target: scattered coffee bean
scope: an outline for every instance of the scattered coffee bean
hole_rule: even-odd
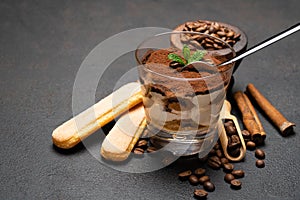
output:
[[[234,179],[236,178],[231,174],[229,173],[224,176],[224,180],[228,183],[229,183]]]
[[[265,163],[264,160],[256,160],[256,166],[259,168],[264,168],[265,167]]]
[[[234,124],[232,120],[229,120],[224,123],[225,128],[229,126],[234,126]]]
[[[240,178],[244,177],[245,173],[243,170],[234,170],[230,173],[236,178]]]
[[[215,187],[213,183],[209,181],[205,181],[207,182],[204,182],[203,186],[205,190],[209,192],[213,192],[215,189]]]
[[[250,139],[251,137],[251,135],[249,131],[247,130],[242,130],[241,132],[244,139]]]
[[[260,159],[264,159],[265,158],[265,154],[264,151],[260,149],[256,149],[255,154],[256,158]]]
[[[150,146],[145,150],[149,153],[152,153],[158,150],[154,147],[152,146]]]
[[[220,158],[221,162],[221,165],[224,166],[224,164],[230,163],[229,162],[229,160],[227,158],[223,157],[224,158]]]
[[[206,175],[199,178],[199,182],[202,186],[205,182],[210,181],[210,177]]]
[[[252,141],[248,141],[246,144],[247,149],[250,150],[254,150],[256,148],[256,144]]]
[[[231,179],[230,185],[231,183],[231,188],[236,189],[240,189],[242,184],[241,181],[237,180],[238,179],[233,179],[232,181]]]
[[[221,158],[223,157],[223,154],[221,150],[219,149],[217,149],[216,152],[215,152],[218,157]]]
[[[199,181],[198,177],[195,175],[191,175],[191,177],[190,175],[188,179],[191,185],[198,185]]]
[[[216,150],[215,149],[211,149],[209,153],[210,156],[212,156],[216,154]]]
[[[220,169],[222,162],[221,164],[220,158],[216,156],[213,156],[209,158],[207,162],[208,166],[209,166],[213,169]]]
[[[186,170],[188,171],[184,171],[178,174],[179,179],[183,181],[184,181],[188,179],[191,174],[192,176],[192,171],[190,170]]]
[[[199,177],[203,176],[205,174],[206,170],[203,168],[197,168],[194,172],[195,175]]]
[[[136,155],[140,156],[144,154],[144,149],[140,148],[134,148],[133,153]]]
[[[224,172],[229,173],[233,171],[234,167],[234,165],[230,163],[226,163],[228,164],[224,164],[223,167]]]
[[[139,140],[136,145],[137,147],[142,148],[146,148],[148,144],[148,141],[143,139],[141,140]]]
[[[220,149],[220,144],[217,142],[214,146],[215,151],[216,150]]]
[[[201,189],[195,189],[194,192],[194,197],[197,199],[202,200],[207,198],[208,194],[205,190]]]

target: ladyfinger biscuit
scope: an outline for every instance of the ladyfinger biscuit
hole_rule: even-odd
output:
[[[106,124],[110,122],[115,118],[121,114],[129,110],[129,109],[142,102],[142,95],[140,87],[140,84],[136,82],[132,82],[125,85],[120,88],[91,107],[74,117],[64,123],[55,129],[52,134],[52,139],[54,144],[58,147],[66,149],[73,147],[77,144],[82,140],[90,135],[99,129]]]
[[[100,152],[105,159],[113,161],[123,161],[127,159],[146,126],[145,114],[142,104],[141,104],[131,109],[126,113],[122,115],[115,125],[108,134],[104,140]]]

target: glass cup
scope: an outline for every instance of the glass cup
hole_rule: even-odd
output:
[[[234,63],[226,66],[216,67],[217,64],[228,60],[236,56],[233,48],[221,39],[206,34],[191,32],[169,32],[167,33],[159,34],[147,39],[140,44],[135,52],[136,59],[138,63],[139,78],[143,93],[143,102],[145,110],[147,123],[147,129],[151,136],[150,139],[151,143],[158,148],[164,148],[164,150],[170,151],[179,156],[190,155],[198,153],[200,158],[208,154],[219,138],[218,127],[220,124],[220,112],[226,97],[226,93],[232,74]]]

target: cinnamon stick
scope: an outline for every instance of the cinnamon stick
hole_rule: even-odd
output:
[[[256,112],[253,106],[248,98],[243,92],[239,91],[233,94],[233,96],[235,100],[242,115],[243,122],[245,126],[245,128],[249,131],[251,135],[251,139],[258,145],[263,144],[265,137],[266,139],[266,135],[260,121]]]
[[[257,111],[256,113],[255,109],[250,100],[246,94],[243,94],[245,100],[254,118],[254,119],[258,126],[260,133],[259,137],[255,137],[258,135],[254,135],[254,139],[253,137],[252,139],[255,143],[260,145],[261,143],[262,145],[266,137],[266,133],[262,125],[261,121],[258,116]]]
[[[292,133],[293,132],[293,128],[295,125],[295,123],[289,121],[272,105],[257,89],[252,83],[248,84],[246,90],[253,98],[258,105],[263,111],[270,119],[273,123],[280,131],[283,136],[286,136]]]

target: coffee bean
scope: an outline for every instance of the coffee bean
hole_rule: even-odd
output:
[[[211,149],[209,153],[210,156],[212,156],[216,154],[216,150],[215,149]]]
[[[209,158],[207,162],[208,165],[213,169],[220,169],[222,162],[221,164],[220,158],[216,156],[213,156]]]
[[[231,174],[229,173],[224,176],[224,180],[228,183],[229,183],[234,179],[236,178]]]
[[[223,154],[221,150],[219,149],[217,150],[216,151],[216,155],[220,158],[224,157],[223,156]]]
[[[202,200],[207,198],[208,194],[205,190],[201,189],[195,189],[194,192],[194,197],[197,199]]]
[[[230,185],[231,183],[231,188],[236,189],[240,189],[242,184],[239,180],[235,179],[233,179],[232,181],[231,179]]]
[[[240,144],[240,139],[238,135],[232,135],[231,138],[231,142],[234,143]]]
[[[138,147],[143,148],[147,147],[148,143],[148,141],[143,139],[141,141],[140,139],[136,145]]]
[[[184,171],[178,174],[179,179],[183,181],[188,179],[191,174],[192,176],[192,171],[190,170],[186,170],[188,171]]]
[[[243,170],[234,170],[230,173],[236,178],[240,178],[244,177],[245,173]]]
[[[134,148],[133,152],[135,155],[140,156],[144,154],[144,149],[140,148]]]
[[[256,144],[254,142],[250,141],[249,140],[246,144],[247,149],[250,150],[254,150],[256,148]]]
[[[256,160],[256,166],[259,168],[264,168],[265,167],[265,163],[264,160]]]
[[[236,129],[234,126],[226,126],[225,129],[227,135],[230,136],[237,134]]]
[[[195,175],[191,175],[191,177],[190,175],[188,179],[191,185],[198,185],[199,181],[197,176]]]
[[[205,182],[210,181],[210,177],[206,175],[199,178],[199,182],[202,186]]]
[[[224,172],[229,173],[233,171],[234,167],[234,165],[230,163],[226,163],[228,164],[224,164],[223,167]]]
[[[197,168],[194,172],[195,175],[199,177],[203,176],[206,172],[207,171],[203,168]]]
[[[238,146],[234,149],[229,149],[228,152],[231,156],[236,157],[238,157],[240,154],[240,149]]]
[[[213,149],[217,150],[220,149],[220,144],[218,142],[214,145]]]
[[[265,158],[265,154],[264,151],[260,149],[256,149],[255,154],[256,158],[260,159],[264,159]]]
[[[207,182],[204,182],[203,186],[205,190],[209,192],[213,192],[215,189],[215,187],[213,183],[209,181],[205,181]]]
[[[234,126],[234,124],[232,120],[228,120],[230,121],[226,121],[224,124],[225,127],[232,126]]]
[[[158,150],[154,147],[152,146],[150,146],[145,150],[149,153],[152,153]]]
[[[228,162],[230,161],[226,158],[224,157],[220,159],[221,161],[221,165],[224,166],[224,164],[230,163]]]
[[[251,135],[249,131],[247,130],[242,130],[241,132],[244,139],[250,139],[251,137]]]

